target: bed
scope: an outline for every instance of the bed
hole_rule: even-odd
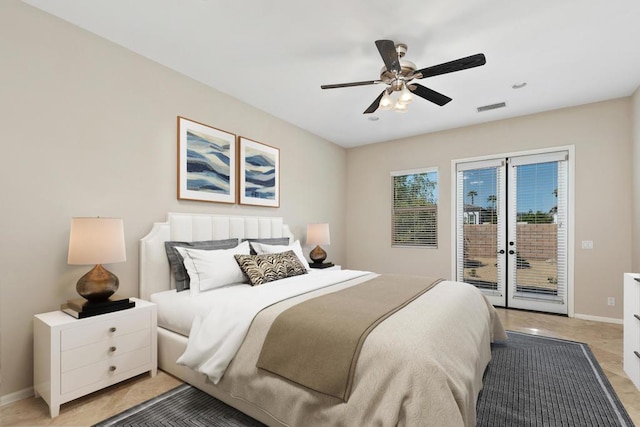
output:
[[[283,218],[170,213],[166,222],[154,223],[151,232],[140,240],[140,298],[158,303],[158,362],[160,368],[269,426],[308,426],[317,425],[350,426],[370,425],[475,426],[475,410],[477,397],[482,387],[482,376],[491,357],[490,342],[507,338],[493,308],[473,286],[458,282],[442,281],[372,329],[363,344],[354,368],[353,382],[347,399],[340,399],[299,385],[256,367],[265,338],[274,322],[285,311],[321,296],[355,288],[359,284],[369,284],[380,277],[375,273],[350,271],[316,271],[270,283],[280,288],[304,286],[299,283],[319,282],[322,286],[261,308],[242,334],[237,351],[216,384],[206,375],[177,362],[190,346],[188,335],[190,322],[195,318],[206,318],[207,300],[222,301],[213,291],[194,296],[184,292],[176,292],[165,249],[165,241],[193,242],[228,239],[295,239]],[[231,289],[229,293],[256,292],[247,286],[248,290],[241,287]],[[172,312],[184,314],[177,320],[169,320]],[[260,292],[272,292],[263,284],[252,289],[264,288]]]

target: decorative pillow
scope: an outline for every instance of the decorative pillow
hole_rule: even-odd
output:
[[[183,256],[176,250],[176,247],[183,247],[206,250],[230,249],[238,246],[238,238],[233,239],[198,241],[191,242],[169,241],[165,241],[165,249],[172,273],[175,279],[176,290],[179,292],[189,289],[190,285],[190,278],[184,266]]]
[[[310,268],[309,264],[304,255],[299,241],[297,240],[291,244],[287,246],[275,245],[260,243],[250,243],[257,254],[269,254],[280,253],[285,252],[291,250],[296,254],[300,261],[305,267],[308,271]]]
[[[235,258],[242,271],[249,280],[253,287],[255,286],[285,278],[305,274],[307,273],[306,268],[302,265],[294,252],[290,250],[285,252],[273,254],[253,255],[235,255]]]
[[[282,238],[256,238],[242,239],[242,241],[249,241],[251,245],[251,255],[259,254],[254,247],[254,243],[261,244],[261,243],[273,245],[289,245],[289,237],[284,237]]]
[[[175,249],[184,257],[184,265],[190,278],[190,291],[191,295],[197,295],[200,291],[204,291],[219,288],[233,284],[246,282],[244,275],[235,260],[234,255],[238,254],[245,255],[249,255],[249,242],[244,242],[234,248],[215,250],[203,250],[178,247]]]

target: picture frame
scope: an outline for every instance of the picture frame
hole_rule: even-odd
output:
[[[239,203],[242,205],[248,205],[270,207],[279,207],[280,201],[279,187],[280,179],[279,149],[244,137],[240,136],[238,153],[239,161]]]
[[[236,135],[178,115],[178,199],[200,201],[236,204],[237,184],[237,166]]]

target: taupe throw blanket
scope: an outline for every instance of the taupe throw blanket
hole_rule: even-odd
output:
[[[380,323],[443,280],[423,277],[382,275],[364,283],[339,291],[305,301],[282,312],[273,323],[266,337],[256,367],[283,377],[313,390],[347,401],[350,394],[357,360],[362,346],[369,333]]]

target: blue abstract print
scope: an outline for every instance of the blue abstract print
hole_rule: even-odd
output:
[[[230,144],[225,140],[191,130],[187,130],[187,190],[206,192],[228,195],[230,194]]]
[[[275,156],[265,152],[247,146],[245,160],[245,196],[260,199],[274,200],[276,196],[275,192],[276,178],[276,160]]]

